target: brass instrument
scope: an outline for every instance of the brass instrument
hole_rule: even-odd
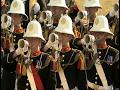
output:
[[[87,11],[80,11],[82,12],[78,12],[78,18],[81,19],[85,19],[83,18],[87,19],[87,14],[88,16]]]
[[[88,32],[89,22],[89,17],[87,11],[83,10],[85,11],[80,11],[78,12],[76,17],[75,18],[75,23],[76,25],[79,21],[80,23],[79,29],[81,29],[79,31],[81,35],[81,38],[83,38],[84,34]]]
[[[81,43],[83,44],[83,48],[87,50],[88,51],[93,52],[95,47],[94,48],[95,42],[95,37],[94,36],[89,34],[85,34],[83,38],[82,40],[81,38]]]
[[[52,12],[48,10],[46,11],[44,11],[40,12],[37,18],[39,22],[43,24],[43,28],[42,26],[43,31],[43,35],[46,40],[48,40],[49,35],[53,30],[53,25]]]
[[[39,22],[42,23],[46,24],[46,26],[51,26],[53,23],[52,16],[52,12],[48,10],[47,11],[43,11],[40,13]]]
[[[114,4],[113,9],[117,12],[119,10],[119,6],[116,2],[116,4]]]
[[[89,34],[85,34],[83,38],[82,40],[81,38],[81,43],[83,46],[83,52],[85,56],[86,64],[87,65],[85,65],[87,70],[91,69],[91,68],[94,64],[96,60],[98,57],[97,48],[95,38],[94,36]]]
[[[29,66],[30,64],[31,66],[32,60],[30,59],[31,51],[28,41],[27,41],[23,39],[19,39],[18,44],[18,49],[20,49],[20,53],[19,51],[20,55],[19,59],[18,57],[18,62],[17,66],[18,68],[17,72],[18,76],[19,77],[23,76],[27,74],[27,69]],[[24,53],[27,52],[26,54]]]
[[[23,39],[19,39],[18,44],[18,48],[19,48],[23,50],[23,52],[27,52],[29,49],[29,45],[28,41],[27,41]]]
[[[61,51],[62,47],[62,45],[59,41],[59,38],[57,34],[53,33],[52,32],[49,36],[49,39],[44,48],[44,51],[46,51],[50,48],[53,50],[57,51]]]
[[[85,19],[87,20],[87,15],[88,15],[87,11],[83,10],[85,11],[79,11],[77,14],[76,18],[75,19],[75,23],[78,23],[80,20]]]
[[[3,14],[1,17],[1,29],[2,29],[1,33],[1,37],[3,45],[2,44],[3,48],[10,49],[11,48],[11,44],[13,44],[13,38],[12,34],[14,30],[14,28],[13,19],[9,16],[7,14]]]

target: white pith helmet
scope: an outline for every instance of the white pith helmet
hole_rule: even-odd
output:
[[[55,32],[64,33],[69,34],[73,36],[74,36],[74,34],[72,26],[72,19],[66,14],[62,16],[61,17],[59,21],[58,25],[55,29]]]
[[[34,19],[28,23],[26,31],[23,37],[26,37],[24,38],[29,37],[36,37],[42,39],[44,42],[45,40],[42,34],[42,29],[40,23],[36,20]]]
[[[24,18],[28,19],[28,17],[25,13],[25,6],[22,0],[13,0],[11,4],[10,9],[7,13],[10,14],[14,13],[15,14],[20,14],[24,16]]]
[[[108,22],[108,20],[105,16],[101,15],[98,16],[97,15],[94,21],[93,27],[88,31],[93,32],[103,32],[107,33],[111,36],[115,35],[110,31],[110,30]],[[110,38],[111,38],[111,37],[110,36]]]
[[[66,6],[66,1],[64,0],[50,0],[50,2],[46,5],[49,6],[53,6],[64,7],[68,9],[67,4]]]
[[[84,7],[97,7],[102,8],[102,6],[100,4],[99,0],[85,0]]]

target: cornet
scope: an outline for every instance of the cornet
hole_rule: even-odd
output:
[[[8,28],[12,23],[12,18],[6,14],[3,14],[1,17],[1,28],[4,29]]]
[[[116,4],[114,4],[113,9],[117,12],[119,10],[119,6],[116,2]]]
[[[77,17],[75,17],[79,20],[83,19],[87,19],[87,15],[88,15],[87,11],[81,11],[77,13]]]
[[[47,10],[48,11],[43,11],[40,13],[39,22],[42,22],[40,23],[44,22],[47,26],[51,26],[53,22],[52,19],[52,12]]]
[[[28,51],[29,49],[29,45],[28,41],[24,40],[25,39],[20,39],[18,42],[18,48],[22,50],[23,52],[23,53]]]
[[[75,23],[78,23],[79,21],[82,22],[84,21],[83,25],[86,26],[88,25],[87,21],[88,23],[88,15],[87,11],[81,11],[79,12],[78,12],[76,17],[75,18]]]
[[[83,38],[82,40],[81,38],[81,43],[83,44],[83,48],[88,51],[92,51],[93,52],[96,48],[95,41],[95,37],[94,36],[89,34],[85,34]]]
[[[48,48],[54,49],[55,50],[60,51],[62,47],[60,43],[59,42],[59,38],[57,34],[53,33],[52,32],[49,36],[49,39],[47,43],[44,48],[44,51],[48,50]]]

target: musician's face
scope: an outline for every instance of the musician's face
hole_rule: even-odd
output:
[[[73,38],[72,35],[67,34],[63,33],[57,33],[57,34],[59,37],[59,41],[62,42],[63,45],[67,43]]]
[[[42,45],[40,44],[41,42],[39,38],[33,37],[29,37],[25,39],[28,41],[28,42],[30,46],[33,51],[37,49],[35,48],[38,48],[38,46]]]
[[[61,14],[65,14],[66,10],[67,9],[63,7],[51,6],[53,7],[49,7],[49,10],[52,12],[53,16],[54,22],[59,22],[59,20],[61,16]]]
[[[85,9],[88,13],[89,14],[96,14],[99,8],[97,7],[85,7]]]
[[[14,22],[14,25],[17,25],[21,23],[22,21],[22,15],[18,14],[11,14],[11,16]]]
[[[5,0],[1,0],[1,8],[4,4],[5,6]]]
[[[101,43],[101,42],[106,40],[107,36],[106,37],[107,34],[103,32],[90,32],[90,34],[92,34],[95,38],[97,43]]]

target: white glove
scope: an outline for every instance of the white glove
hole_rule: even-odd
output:
[[[51,46],[52,45],[50,41],[48,41],[45,46],[43,50],[43,51],[47,51]]]
[[[17,56],[23,54],[24,54],[24,53],[23,49],[19,48],[17,48],[15,52]]]
[[[83,39],[81,39],[81,43],[83,44],[83,48],[89,50],[87,51],[91,51],[95,48],[94,44],[95,46],[95,37],[93,35],[89,35],[88,34],[84,35]],[[90,48],[90,46],[91,46],[91,47]]]
[[[44,48],[44,51],[48,50],[50,48],[57,50],[59,50],[61,48],[61,44],[60,44],[58,39],[59,39],[58,35],[54,33],[52,33],[49,35],[49,39],[47,43]]]

